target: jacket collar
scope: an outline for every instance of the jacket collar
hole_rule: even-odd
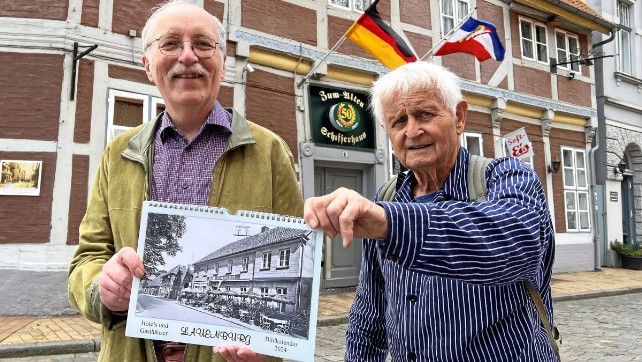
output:
[[[138,132],[133,135],[128,142],[128,147],[120,154],[124,157],[145,163],[146,154],[150,151],[150,147],[154,144],[154,133],[161,121],[163,113],[160,113],[154,122],[148,122],[142,125]],[[232,134],[229,136],[225,152],[243,145],[256,143],[250,132],[248,121],[236,111],[230,108],[225,109],[232,114],[232,121],[231,126]]]

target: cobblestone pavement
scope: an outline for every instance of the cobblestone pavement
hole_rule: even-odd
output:
[[[556,319],[563,338],[563,343],[560,348],[562,360],[566,362],[613,362],[642,361],[642,324],[639,317],[642,316],[642,294],[638,293],[624,295],[557,302],[555,303]],[[344,335],[346,324],[333,326],[319,327],[317,334],[316,362],[336,362],[343,361],[343,354],[345,347]],[[5,359],[0,359],[1,362],[87,362],[96,360],[97,353]]]
[[[556,319],[564,342],[560,348],[562,360],[566,362],[580,361],[585,362],[609,362],[642,361],[642,324],[639,319],[642,314],[642,294],[634,293],[634,294],[561,302],[555,304]]]
[[[556,320],[563,337],[563,343],[560,347],[562,362],[613,362],[642,361],[642,324],[639,319],[642,314],[642,293],[560,302],[555,303]],[[336,326],[319,328],[317,336],[317,346],[315,362],[328,362],[343,361],[343,353],[345,346],[343,338],[346,324]]]

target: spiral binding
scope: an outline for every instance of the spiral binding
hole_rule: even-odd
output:
[[[224,215],[229,214],[227,209],[223,208],[199,205],[189,205],[154,201],[150,201],[149,206],[153,207],[174,209],[219,214]],[[305,222],[303,218],[291,216],[247,210],[239,210],[235,215],[252,219],[265,219],[269,220],[303,224]]]

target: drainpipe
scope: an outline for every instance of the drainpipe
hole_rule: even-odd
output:
[[[595,142],[595,146],[589,151],[589,163],[591,166],[590,170],[591,174],[591,186],[592,190],[591,194],[594,199],[595,203],[595,207],[593,211],[594,226],[593,229],[594,255],[594,270],[601,270],[600,249],[600,238],[599,231],[597,227],[599,223],[600,215],[599,216],[600,209],[598,206],[599,204],[597,199],[598,197],[596,184],[595,153],[600,147],[599,136],[596,131],[596,135],[594,137]],[[603,223],[605,225],[607,224]]]
[[[595,153],[600,147],[600,136],[597,130],[594,137],[595,145],[589,152],[589,162],[590,166],[592,195],[595,201],[596,209],[593,213],[594,226],[593,229],[594,255],[594,266],[595,270],[601,270],[601,262],[600,257],[601,253],[600,246],[600,234],[597,228],[600,219],[598,203],[597,201],[596,172]],[[613,41],[619,28],[618,26],[614,26],[611,30],[609,38],[594,44],[593,49],[595,50],[603,45]],[[603,80],[598,83],[596,81],[596,93],[603,96],[604,92]],[[604,120],[604,106],[600,104],[601,100],[598,100],[597,106],[602,108],[601,116]],[[604,235],[606,235],[607,222],[603,222],[604,231]],[[598,128],[600,125],[599,112],[598,114]],[[606,199],[605,190],[602,195],[605,200]],[[606,201],[603,199],[603,204],[606,205]],[[600,58],[598,61],[603,61]],[[603,73],[603,68],[601,70]]]

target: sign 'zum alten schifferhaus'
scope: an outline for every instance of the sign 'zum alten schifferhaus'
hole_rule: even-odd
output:
[[[340,147],[353,147],[375,149],[375,133],[374,122],[368,110],[368,98],[367,93],[353,90],[310,84],[309,88],[310,118],[312,138],[314,143]]]

